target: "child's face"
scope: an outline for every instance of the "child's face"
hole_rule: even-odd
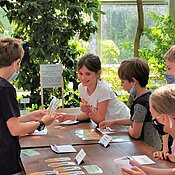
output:
[[[91,71],[84,66],[78,71],[78,77],[81,82],[83,86],[87,86],[89,87],[93,86],[94,87],[96,85],[98,78],[99,75],[98,75],[94,72]]]
[[[131,88],[133,87],[132,83],[131,83],[127,80],[125,80],[121,79],[121,86],[129,93]]]
[[[160,114],[155,111],[152,107],[151,101],[150,104],[150,111],[154,120],[155,118],[157,122],[164,125],[163,129],[165,133],[171,134],[175,139],[175,135],[174,132],[175,134],[175,130],[174,121],[175,121],[173,117],[174,116],[170,116],[165,114]]]
[[[172,61],[166,60],[166,72],[164,72],[168,75],[172,75],[175,79],[175,61]]]

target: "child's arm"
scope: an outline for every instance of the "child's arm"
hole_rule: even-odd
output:
[[[23,115],[19,117],[20,122],[22,123],[26,122],[31,121],[41,120],[42,117],[48,113],[48,111],[46,110],[35,110],[37,111],[33,111]]]
[[[13,117],[9,119],[8,119],[6,123],[7,123],[7,126],[12,136],[18,136],[27,134],[32,132],[37,129],[40,124],[39,122],[35,121],[33,121],[21,123],[19,118],[17,117]],[[42,118],[42,122],[43,121],[45,125],[47,125],[51,124],[54,120],[54,116],[46,115]]]
[[[105,120],[105,116],[106,114],[109,101],[110,100],[105,100],[105,101],[98,103],[98,107],[97,112],[95,109],[95,111],[92,109],[90,109],[87,113],[88,117],[94,121],[94,122],[98,124],[104,120]]]
[[[121,119],[107,120],[105,120],[101,122],[100,123],[99,125],[100,129],[105,129],[107,127],[118,125],[123,125],[128,126],[132,123],[131,122],[129,118],[121,118]]]
[[[143,125],[143,122],[138,122],[134,121],[132,124],[132,125],[129,126],[128,131],[129,135],[134,138],[137,139],[141,136],[142,129]]]

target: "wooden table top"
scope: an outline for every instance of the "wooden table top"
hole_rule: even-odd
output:
[[[36,151],[40,153],[40,155],[30,157],[23,155],[22,154],[22,159],[27,175],[31,174],[31,173],[51,170],[55,169],[47,166],[50,163],[45,162],[46,159],[55,158],[66,157],[70,157],[73,162],[75,157],[82,147],[83,149],[87,154],[85,158],[83,163],[79,165],[82,168],[80,169],[86,173],[84,174],[88,174],[84,168],[82,167],[85,165],[96,165],[102,169],[103,173],[101,174],[110,175],[121,175],[114,162],[114,159],[119,158],[123,156],[143,155],[146,155],[154,161],[157,163],[153,165],[148,165],[150,166],[167,168],[168,167],[173,167],[174,164],[167,161],[164,161],[158,160],[152,157],[153,149],[141,141],[137,141],[133,142],[129,142],[115,143],[111,143],[109,147],[105,148],[98,144],[84,145],[77,145],[73,147],[77,150],[77,153],[56,154],[49,148],[39,148],[33,149]]]
[[[89,130],[93,129],[97,131],[96,132],[101,138],[102,134],[96,130],[96,124],[90,121],[82,122],[76,123],[78,124],[68,125],[61,125],[57,122],[55,121],[54,123],[48,126],[47,127],[48,131],[47,135],[33,135],[21,136],[19,140],[22,148],[26,148],[35,147],[33,148],[40,147],[47,147],[53,144],[63,145],[66,144],[73,144],[71,145],[87,144],[96,143],[100,140],[92,140],[86,141],[88,140],[83,140],[76,136],[75,132],[77,131],[75,130]],[[117,132],[113,134],[109,134],[111,135],[115,135],[120,137],[125,141],[131,141],[131,139],[129,135],[128,134],[127,127],[125,126],[117,126],[116,129]],[[59,109],[61,112],[74,113],[78,112],[80,110],[76,108],[71,109],[67,108],[69,109]]]

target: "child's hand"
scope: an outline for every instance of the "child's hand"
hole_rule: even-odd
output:
[[[105,120],[101,122],[100,121],[99,127],[100,129],[104,129],[111,126],[112,122],[109,120]]]
[[[69,119],[66,113],[56,113],[55,117],[59,122],[63,122],[67,120],[70,120],[70,117]]]
[[[175,158],[173,154],[167,153],[165,154],[166,158],[168,158],[171,162],[175,162]]]
[[[42,120],[46,126],[51,124],[54,120],[55,119],[55,115],[51,115],[45,114],[47,115],[43,116]]]
[[[37,111],[33,111],[29,113],[29,115],[32,121],[33,120],[41,120],[43,116],[47,114],[49,112],[46,110],[35,110]]]
[[[136,166],[135,166],[130,169],[122,168],[121,171],[123,175],[146,175],[146,173]]]
[[[169,152],[163,151],[157,151],[153,153],[153,157],[156,158],[163,160],[167,160],[167,156],[165,155]]]
[[[83,99],[82,100],[80,104],[80,107],[81,111],[88,114],[91,110],[91,108],[87,101]]]

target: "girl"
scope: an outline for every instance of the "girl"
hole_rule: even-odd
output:
[[[153,153],[153,156],[159,159],[163,159],[167,160],[168,159],[173,162],[175,162],[175,158],[171,153],[171,149],[173,138],[167,134],[163,132],[162,131],[162,127],[158,126],[159,127],[155,126],[155,128],[157,128],[160,134],[163,134],[162,138],[163,142],[163,149],[161,151],[157,151]],[[166,68],[165,77],[168,85],[169,84],[175,84],[175,45],[174,45],[165,53],[164,57],[166,64]]]
[[[123,102],[119,101],[117,97],[110,87],[108,87],[105,83],[100,80],[101,70],[101,62],[98,56],[96,56],[92,54],[88,54],[83,56],[82,56],[79,62],[77,67],[78,73],[78,77],[81,82],[78,87],[79,92],[82,100],[80,107],[81,111],[81,113],[74,115],[76,114],[63,114],[57,115],[59,121],[70,120],[75,119],[80,121],[90,119],[96,123],[96,124],[100,124],[99,123],[107,118],[120,118],[127,117],[127,119],[130,115],[130,111],[129,109]]]
[[[163,131],[169,134],[173,137],[172,154],[175,155],[175,107],[174,109],[175,103],[175,85],[171,84],[169,84],[161,87],[155,91],[153,93],[150,98],[150,110],[153,117],[153,119],[157,124],[158,125],[163,125]],[[138,166],[130,169],[127,169],[123,168],[122,171],[123,175],[136,175],[134,174],[141,175],[174,175],[175,173],[175,168],[163,169],[158,168],[154,168],[147,166],[143,166],[139,164],[136,162],[131,162],[134,163]]]

